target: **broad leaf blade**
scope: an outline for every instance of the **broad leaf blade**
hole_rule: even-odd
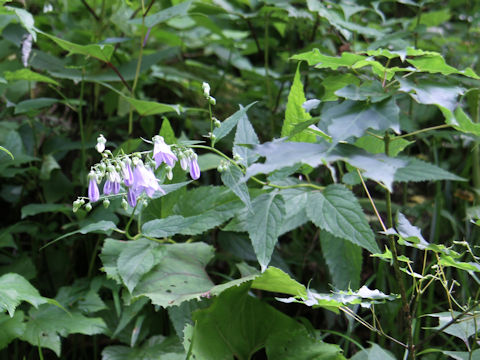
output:
[[[328,185],[323,192],[309,192],[309,203],[307,207],[307,214],[310,219],[317,226],[335,236],[340,237],[364,248],[372,253],[378,253],[380,251],[375,241],[375,237],[357,200],[353,193],[345,187],[341,185]]]
[[[273,192],[263,194],[255,198],[252,203],[252,211],[247,216],[248,231],[255,253],[263,271],[264,271],[269,263],[275,246],[277,242],[285,212],[285,208],[283,198],[278,196],[278,192]]]

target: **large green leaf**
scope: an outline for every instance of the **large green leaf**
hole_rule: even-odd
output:
[[[285,332],[298,332],[303,331],[302,335],[308,337],[307,333],[299,323],[265,303],[248,295],[248,285],[234,287],[222,293],[208,309],[198,311],[194,313],[195,328],[187,330],[184,342],[186,349],[191,348],[191,354],[198,360],[227,359],[235,357],[240,360],[248,360],[255,352],[266,346],[266,354],[272,354],[271,359],[282,359],[286,358],[276,355],[283,352],[276,349],[280,338],[285,339]],[[311,347],[319,347],[322,342],[311,339],[304,342],[304,352]],[[336,357],[321,357],[321,359],[333,359]],[[340,354],[340,350],[337,346],[336,355]],[[296,357],[295,359],[308,359],[304,357]],[[232,309],[242,309],[242,311],[232,311]]]
[[[285,207],[283,198],[279,196],[278,192],[274,191],[269,193],[263,194],[255,198],[252,203],[252,211],[247,214],[247,228],[255,253],[263,271],[269,263],[275,246],[277,242],[285,212]]]
[[[283,137],[289,136],[296,125],[304,121],[311,119],[310,115],[302,106],[306,100],[303,88],[303,85],[300,78],[300,64],[299,62],[295,75],[288,97],[288,100],[285,113],[285,119],[282,126],[281,135]],[[306,142],[315,142],[316,139],[315,135],[305,130],[304,130],[290,138],[291,141]]]
[[[142,276],[149,272],[154,266],[160,262],[165,254],[165,247],[160,247],[153,241],[142,238],[139,239],[134,241],[128,241],[119,255],[117,261],[117,266],[118,274],[129,291],[132,292],[133,290],[140,280]]]
[[[213,248],[203,243],[186,243],[184,244],[174,244],[164,245],[156,244],[157,247],[163,247],[163,258],[147,273],[142,277],[133,291],[132,295],[136,297],[144,296],[149,297],[153,304],[165,307],[179,304],[184,301],[201,297],[201,295],[212,289],[213,284],[205,272],[204,268],[213,256]]]
[[[59,83],[49,77],[35,72],[29,69],[20,69],[12,72],[8,71],[4,72],[4,78],[9,81],[25,80],[29,81],[42,82],[48,83],[59,86]]]
[[[329,108],[322,113],[322,126],[328,135],[330,135],[335,143],[355,137],[361,137],[367,129],[371,128],[377,130],[383,131],[391,129],[398,133],[400,132],[399,117],[399,109],[394,99],[391,99],[376,103],[357,102],[348,100]]]
[[[14,273],[8,273],[0,277],[0,311],[7,311],[11,317],[13,317],[17,306],[23,301],[25,301],[36,307],[47,302],[49,300],[39,294],[38,290],[34,287],[23,277]]]
[[[81,55],[94,57],[100,60],[105,62],[109,62],[112,55],[114,51],[114,46],[106,44],[97,44],[81,45],[67,41],[42,31],[36,29],[36,31],[52,40],[63,49],[67,51],[71,54],[77,54]]]
[[[42,347],[52,349],[59,357],[61,353],[61,343],[60,336],[65,337],[70,334],[77,333],[88,335],[93,335],[102,333],[106,330],[106,326],[104,322],[101,318],[89,318],[76,311],[67,311],[57,306],[45,304],[36,309],[30,309],[25,331],[21,337],[21,339],[28,342],[34,346]]]
[[[438,106],[446,118],[450,120],[453,115],[453,113],[458,104],[458,96],[464,93],[465,90],[461,87],[454,85],[437,83],[424,80],[418,83],[416,83],[410,80],[401,78],[397,78],[400,84],[399,90],[407,93],[415,100],[419,103]]]
[[[243,208],[243,203],[228,188],[221,186],[206,186],[200,188],[188,191],[178,199],[173,211],[174,215],[161,219],[157,219],[146,222],[142,228],[142,232],[148,236],[160,238],[172,236],[176,234],[193,235],[199,234],[220,225],[232,217],[237,212]]]
[[[351,242],[334,236],[326,231],[322,231],[320,235],[320,242],[323,256],[327,265],[332,280],[332,284],[336,289],[343,290],[352,289],[357,290],[360,286],[360,276],[362,268],[362,249],[358,246]]]
[[[367,250],[372,253],[378,253],[380,251],[375,241],[375,237],[357,200],[353,193],[345,187],[341,185],[328,185],[323,192],[313,191],[309,193],[309,203],[307,207],[307,215],[314,224],[333,235],[347,240]]]

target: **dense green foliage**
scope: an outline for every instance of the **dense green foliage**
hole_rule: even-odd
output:
[[[479,313],[480,137],[480,67],[479,62],[480,4],[470,0],[441,1],[295,0],[155,0],[0,1],[0,354],[1,359],[285,359],[480,359],[476,319]]]

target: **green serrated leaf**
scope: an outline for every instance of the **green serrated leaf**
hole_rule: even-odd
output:
[[[278,196],[278,192],[273,192],[263,194],[255,198],[252,203],[252,211],[247,214],[247,228],[255,253],[263,271],[264,271],[269,263],[275,246],[277,242],[285,212],[285,207],[283,198]]]
[[[310,220],[321,229],[326,231],[333,235],[347,240],[367,250],[372,253],[376,253],[380,252],[375,240],[374,235],[358,202],[353,193],[344,186],[335,184],[327,186],[323,192],[309,192],[309,203],[307,206],[307,214]]]
[[[249,166],[251,163],[255,162],[258,157],[258,155],[248,147],[244,145],[255,145],[259,144],[259,139],[255,132],[253,127],[250,122],[246,113],[246,112],[238,119],[237,126],[234,140],[233,153],[239,155],[240,157],[239,163],[245,166]]]
[[[242,202],[228,188],[221,186],[203,187],[188,191],[179,198],[173,210],[174,215],[161,219],[157,219],[146,222],[142,228],[142,232],[147,236],[160,238],[172,236],[176,234],[195,235],[220,225],[234,216],[237,212],[243,208]]]
[[[412,158],[403,158],[407,161],[407,165],[399,169],[395,173],[395,181],[402,182],[409,182],[432,181],[444,180],[459,181],[466,181],[465,179],[449,172],[437,166],[423,161],[418,159]]]
[[[213,133],[215,136],[217,142],[224,137],[230,133],[232,129],[236,126],[238,122],[242,117],[246,116],[246,113],[250,107],[257,102],[254,102],[244,107],[241,106],[239,110],[222,122],[220,127],[214,129]]]
[[[300,67],[301,63],[299,63],[297,67],[294,79],[289,94],[285,114],[285,118],[282,126],[281,135],[283,137],[289,136],[296,125],[312,118],[310,115],[302,106],[306,100],[303,88],[303,85],[300,78]],[[306,130],[305,130],[289,138],[290,141],[305,142],[315,142],[316,138],[314,134],[310,133]]]
[[[229,165],[226,170],[221,173],[221,177],[222,181],[231,191],[235,193],[246,206],[250,208],[251,205],[249,192],[246,184],[243,180],[243,174],[241,170],[237,167],[233,165]]]

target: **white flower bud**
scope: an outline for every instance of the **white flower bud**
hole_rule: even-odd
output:
[[[105,138],[101,133],[98,138],[97,136],[97,143],[95,147],[98,152],[102,154],[105,149],[106,140]]]
[[[203,93],[206,99],[208,99],[210,95],[210,87],[208,83],[203,81],[202,86]]]

